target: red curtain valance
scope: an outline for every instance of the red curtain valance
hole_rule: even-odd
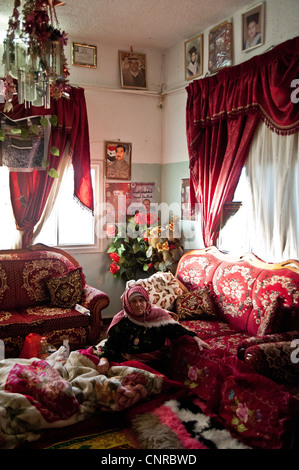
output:
[[[89,133],[87,113],[84,92],[83,88],[70,87],[68,91],[70,96],[70,99],[62,98],[58,100],[51,99],[51,108],[35,107],[26,108],[23,104],[19,104],[16,95],[13,99],[13,110],[6,114],[11,120],[21,119],[28,116],[51,115],[55,115],[59,118],[57,127],[52,126],[50,145],[57,146],[62,156],[67,139],[70,139],[70,149],[72,156],[72,162],[74,170],[74,195],[83,206],[92,211],[94,208],[93,194],[90,170],[90,158]],[[0,112],[3,112],[4,105],[0,104]],[[51,163],[53,159],[50,154],[48,159]]]
[[[285,134],[297,132],[299,128],[299,104],[291,102],[291,93],[295,90],[291,86],[292,81],[299,78],[299,36],[277,46],[270,51],[235,66],[221,70],[215,76],[193,81],[187,88],[188,98],[187,109],[189,144],[196,138],[196,130],[201,127],[210,125],[220,119],[230,119],[242,113],[258,112],[263,120],[277,132]]]
[[[239,65],[224,69],[213,76],[193,81],[186,89],[188,94],[186,111],[187,135],[187,142],[189,154],[190,180],[190,197],[192,206],[199,201],[201,213],[202,233],[205,246],[214,245],[218,237],[222,210],[224,203],[231,202],[244,164],[248,154],[249,146],[258,122],[262,119],[276,132],[287,135],[299,131],[299,103],[290,97],[293,91],[294,81],[299,79],[299,37],[283,43],[266,53],[255,57]]]

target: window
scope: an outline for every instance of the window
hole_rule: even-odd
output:
[[[92,182],[94,193],[95,208],[94,215],[89,211],[81,207],[79,202],[76,201],[73,196],[74,174],[72,166],[67,170],[60,188],[59,194],[54,207],[49,217],[46,221],[37,237],[35,238],[34,243],[43,243],[50,246],[58,246],[69,251],[84,252],[102,251],[101,239],[96,236],[95,232],[96,220],[98,212],[97,207],[100,202],[100,181],[102,181],[102,166],[99,164],[92,164],[91,168]],[[1,233],[0,245],[0,249],[14,248],[11,245],[11,240],[16,238],[15,222],[12,212],[9,195],[8,176],[8,172],[6,168],[1,168],[0,175],[0,183],[2,188],[0,202],[1,220],[7,220],[6,225],[5,238]]]
[[[9,185],[9,172],[7,167],[0,167],[0,210],[1,226],[2,224],[0,235],[0,250],[9,249],[13,248],[13,244],[17,238],[16,227],[15,221],[11,205]]]
[[[58,246],[69,251],[85,252],[94,251],[101,251],[101,240],[95,235],[96,217],[91,212],[81,207],[79,202],[73,196],[74,174],[72,166],[67,171],[62,182],[58,197],[52,212],[50,216],[44,225],[40,233],[35,239],[35,243],[44,243],[51,246]],[[97,206],[100,201],[100,181],[102,181],[102,167],[98,164],[91,164],[92,186],[93,184],[95,207],[95,214],[97,214]]]
[[[233,202],[227,205],[227,207],[223,209],[223,214],[225,214],[227,208],[228,217],[223,216],[218,240],[217,243],[217,247],[222,251],[227,252],[235,256],[239,256],[250,251],[250,243],[248,226],[249,220],[249,207],[250,189],[245,167],[244,166],[234,195]]]

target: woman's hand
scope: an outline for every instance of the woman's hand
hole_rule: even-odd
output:
[[[204,348],[209,349],[211,349],[211,346],[202,340],[198,337],[194,337],[194,339],[197,343],[200,350],[203,350]]]
[[[97,371],[100,373],[98,374],[107,375],[109,368],[109,363],[107,359],[108,358],[102,357],[99,362],[97,366]]]

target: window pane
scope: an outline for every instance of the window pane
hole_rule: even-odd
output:
[[[1,187],[0,196],[0,216],[2,224],[0,235],[0,249],[11,249],[15,240],[17,236],[17,231],[14,217],[13,213],[10,199],[9,180],[9,172],[7,167],[0,167],[0,189]]]
[[[74,180],[74,173],[73,169],[69,169],[59,198],[59,202],[57,208],[58,234],[58,245],[90,245],[94,244],[94,217],[91,212],[80,206],[80,203],[75,200],[73,196]],[[95,172],[92,168],[91,172],[93,188],[95,183],[94,179]]]
[[[220,231],[219,238],[217,244],[218,248],[224,252],[228,252],[233,255],[238,256],[242,255],[250,250],[250,245],[248,225],[249,220],[248,219],[249,207],[248,200],[250,193],[249,185],[245,168],[243,168],[234,196],[233,201],[237,201],[242,203],[242,205],[235,214],[230,217],[224,226]]]

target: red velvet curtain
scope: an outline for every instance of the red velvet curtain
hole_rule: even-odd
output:
[[[74,195],[83,206],[93,212],[93,192],[91,179],[90,166],[89,132],[85,98],[83,89],[70,87],[70,99],[63,98],[51,101],[51,109],[36,107],[27,108],[17,103],[17,97],[13,103],[13,111],[6,114],[9,118],[14,120],[37,115],[58,115],[58,127],[52,127],[50,136],[49,147],[56,146],[59,150],[59,156],[54,156],[48,153],[49,167],[57,169],[68,139],[70,140],[70,150],[72,154],[72,162],[74,170]],[[11,200],[17,227],[19,230],[23,231],[22,245],[23,249],[31,244],[34,226],[41,216],[54,180],[48,176],[48,171],[35,169],[29,172],[15,171],[10,171],[10,182]]]
[[[219,233],[221,213],[224,203],[231,202],[244,164],[246,160],[250,143],[258,122],[262,119],[276,132],[283,134],[296,133],[299,129],[299,105],[291,100],[291,94],[294,90],[291,86],[292,81],[299,78],[299,36],[280,45],[266,53],[255,57],[239,65],[219,71],[216,75],[192,82],[187,88],[188,93],[186,114],[187,124],[187,140],[189,155],[191,205],[199,202],[201,210],[202,232],[205,246],[215,245]]]

